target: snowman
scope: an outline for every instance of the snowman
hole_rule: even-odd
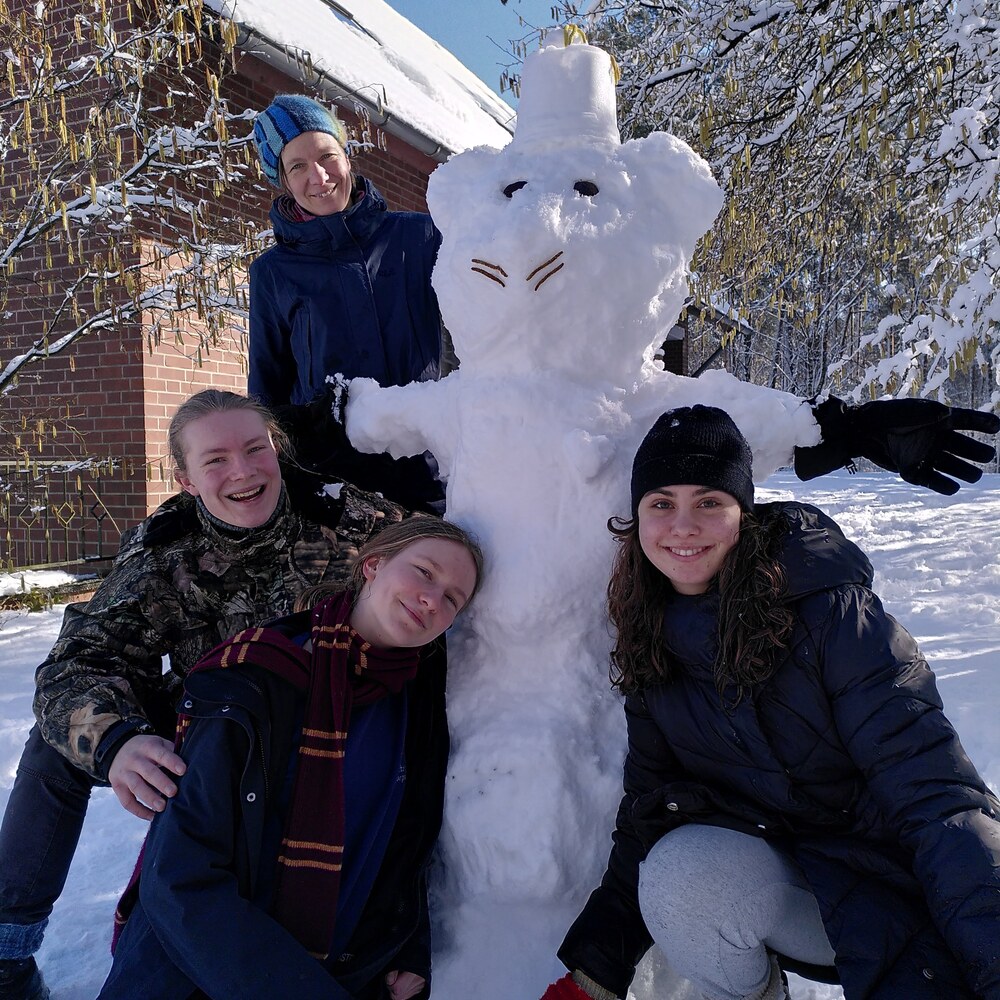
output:
[[[663,132],[622,143],[616,123],[614,64],[605,51],[561,33],[525,59],[515,137],[504,150],[479,147],[454,157],[431,175],[427,203],[444,237],[432,280],[462,367],[442,381],[382,389],[369,379],[350,383],[346,431],[358,449],[398,456],[432,452],[447,482],[447,517],[478,535],[488,558],[484,585],[472,608],[449,637],[448,709],[453,743],[441,844],[444,864],[436,895],[444,923],[443,953],[435,968],[435,992],[447,1000],[468,996],[489,1000],[537,997],[558,970],[554,955],[562,934],[601,875],[620,791],[625,724],[607,678],[610,638],[603,608],[613,548],[607,518],[628,513],[629,469],[637,445],[660,413],[672,407],[705,402],[728,410],[754,449],[754,471],[761,479],[821,436],[808,403],[715,371],[693,379],[664,372],[652,355],[683,308],[691,253],[722,207],[722,195],[706,163],[683,142]]]

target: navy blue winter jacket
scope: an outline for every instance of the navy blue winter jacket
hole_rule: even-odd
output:
[[[431,285],[431,274],[441,237],[427,214],[388,211],[382,195],[368,179],[358,176],[351,205],[343,212],[302,222],[287,220],[275,202],[270,213],[276,245],[259,256],[250,266],[249,392],[271,407],[308,404],[325,391],[327,375],[372,378],[385,387],[440,377],[442,328],[438,304]],[[412,508],[414,498],[393,488],[393,478],[415,479],[415,488],[402,487],[422,499],[436,492],[422,459],[391,460],[357,455],[341,436],[333,453],[306,460],[363,488],[378,490]]]
[[[943,711],[934,678],[911,636],[884,609],[871,590],[871,564],[826,515],[804,504],[758,505],[758,516],[785,518],[789,529],[782,558],[796,624],[788,649],[773,676],[727,714],[712,679],[717,642],[717,593],[677,599],[667,611],[668,644],[683,668],[672,681],[628,696],[625,704],[629,739],[622,799],[607,873],[567,936],[559,953],[564,962],[624,997],[638,960],[652,943],[637,905],[638,866],[655,842],[680,824],[702,822],[772,839],[798,861],[816,895],[848,1000],[931,1000],[1000,996],[1000,805],[970,762]]]
[[[206,996],[247,1000],[385,1000],[384,973],[396,969],[418,973],[430,981],[430,939],[425,870],[440,827],[449,743],[445,713],[445,661],[443,640],[423,650],[418,676],[408,685],[405,748],[407,779],[398,817],[365,908],[332,977],[281,925],[251,902],[257,892],[262,853],[288,767],[301,697],[280,677],[256,666],[193,673],[187,678],[183,710],[193,718],[181,753],[189,766],[166,810],[155,817],[147,838],[138,901],[119,940],[113,967],[99,1000],[187,1000]],[[278,622],[291,636],[308,628],[308,613]],[[430,996],[429,984],[418,999]]]

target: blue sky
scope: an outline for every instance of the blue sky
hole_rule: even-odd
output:
[[[510,39],[522,38],[534,27],[551,25],[552,0],[509,0],[505,6],[498,0],[387,0],[388,4],[454,54],[495,91],[499,92],[501,71],[514,59],[509,53]],[[502,95],[509,103],[515,103],[509,92]],[[519,15],[527,24],[521,25]]]

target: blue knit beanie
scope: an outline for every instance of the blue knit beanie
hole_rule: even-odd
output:
[[[306,132],[314,131],[332,135],[345,149],[347,142],[346,127],[320,103],[303,95],[277,95],[267,109],[257,114],[253,131],[263,172],[272,185],[280,188],[280,158],[283,148],[289,141]]]

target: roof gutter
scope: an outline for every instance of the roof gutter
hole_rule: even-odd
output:
[[[455,150],[450,149],[388,111],[384,105],[360,94],[328,73],[318,70],[287,47],[279,45],[256,29],[243,22],[235,21],[238,31],[237,48],[251,55],[261,55],[288,75],[318,87],[328,100],[343,103],[346,97],[357,103],[375,127],[383,130],[439,163],[444,162]]]

